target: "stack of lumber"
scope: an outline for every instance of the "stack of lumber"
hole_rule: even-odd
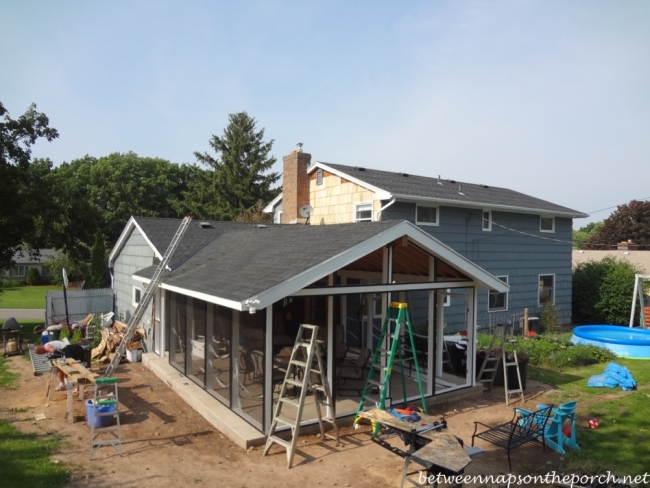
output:
[[[124,338],[127,327],[125,323],[118,321],[114,321],[113,325],[109,327],[101,329],[102,340],[99,345],[93,349],[91,355],[92,359],[96,359],[101,363],[110,361],[113,357],[116,349],[120,343]],[[130,343],[127,347],[127,350],[140,349],[143,347],[141,341],[145,338],[144,328],[138,327],[134,333]]]

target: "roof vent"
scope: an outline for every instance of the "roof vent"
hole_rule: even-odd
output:
[[[410,175],[406,173],[402,173],[400,174],[404,177],[408,177]]]
[[[443,182],[441,181],[441,177],[442,176],[438,175],[438,179],[437,184],[439,185],[443,185]]]
[[[450,180],[449,179],[450,183],[454,184],[457,182],[454,180]]]
[[[261,224],[256,224],[254,227],[258,229],[266,229],[267,227],[267,225]]]
[[[490,187],[487,185],[481,185],[482,187],[487,189],[488,188]]]
[[[366,171],[366,169],[362,167],[357,167],[356,169],[359,171]]]
[[[200,227],[205,229],[206,228],[212,228],[212,226],[210,222],[202,221],[200,222],[199,223]]]
[[[458,192],[460,195],[464,195],[464,193],[462,191],[461,184],[459,184],[458,187]]]

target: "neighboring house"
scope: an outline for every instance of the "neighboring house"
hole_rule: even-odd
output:
[[[53,249],[39,249],[40,256],[31,256],[27,250],[14,253],[11,266],[3,273],[2,278],[5,280],[14,280],[24,282],[30,269],[30,268],[37,268],[44,283],[51,282],[53,277],[50,270],[47,265],[48,260],[58,257],[58,252]]]
[[[369,221],[408,220],[509,285],[509,292],[483,291],[478,296],[478,324],[480,328],[508,322],[519,324],[525,308],[532,317],[541,313],[545,304],[549,302],[555,305],[563,324],[571,321],[571,283],[572,219],[588,216],[581,212],[508,189],[479,184],[473,184],[435,177],[428,177],[319,162],[311,164],[311,155],[297,150],[284,157],[283,192],[266,207],[265,211],[274,213],[274,222],[303,223],[308,220],[301,215],[300,209],[311,211],[308,222],[312,225]],[[464,297],[452,297],[448,316],[465,314]]]
[[[481,393],[482,385],[476,383],[475,326],[479,290],[507,293],[509,286],[408,221],[391,221],[321,226],[248,224],[228,222],[192,222],[164,274],[148,317],[152,351],[144,356],[146,365],[159,375],[191,405],[240,446],[262,442],[268,432],[287,360],[300,323],[319,325],[328,379],[332,386],[337,417],[355,414],[368,369],[361,367],[360,380],[343,379],[340,360],[347,355],[350,359],[376,346],[378,331],[389,301],[410,301],[411,294],[417,295],[421,311],[414,319],[426,397],[464,390]],[[109,258],[119,315],[131,315],[179,225],[181,220],[131,217]],[[388,390],[388,404],[402,402],[405,388],[407,399],[414,402],[419,396],[414,370],[408,370],[404,383],[395,371]],[[448,295],[463,297],[467,307],[461,319],[446,317]],[[307,424],[315,421],[314,397],[309,394],[302,419]],[[446,328],[450,322],[463,335],[449,335]]]
[[[574,267],[580,264],[591,261],[597,262],[609,257],[620,261],[624,261],[629,263],[635,267],[640,274],[650,274],[650,251],[642,250],[638,250],[636,245],[626,242],[622,242],[617,245],[617,249],[607,250],[573,250],[572,262]]]

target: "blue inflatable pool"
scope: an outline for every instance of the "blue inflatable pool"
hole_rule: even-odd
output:
[[[641,329],[624,326],[602,325],[587,325],[574,328],[571,340],[572,344],[588,344],[606,348],[610,350],[620,357],[638,359],[650,359],[650,330]]]

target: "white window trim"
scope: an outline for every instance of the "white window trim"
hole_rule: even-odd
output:
[[[540,298],[540,287],[541,277],[552,276],[553,278],[553,287],[551,300],[551,304],[555,306],[555,294],[557,285],[556,280],[556,276],[553,272],[548,274],[539,274],[538,277],[537,285],[538,297],[538,306],[543,308],[545,304],[541,303]]]
[[[449,307],[451,304],[451,289],[446,289],[445,292],[443,306],[445,307]]]
[[[508,311],[509,303],[509,292],[505,292],[505,299],[504,308],[494,309],[490,309],[489,293],[494,290],[488,290],[488,313]],[[509,284],[509,277],[506,275],[496,275],[495,278],[499,279],[505,283],[505,284]],[[539,299],[539,292],[538,294],[538,301]]]
[[[493,211],[484,209],[481,214],[481,222],[482,230],[486,232],[488,232],[492,231],[492,212]],[[488,225],[489,226],[485,227],[485,213],[489,214],[488,215]]]
[[[416,225],[435,226],[439,226],[440,216],[439,212],[439,208],[438,206],[430,205],[422,205],[416,204],[415,213],[415,221]],[[435,209],[436,213],[436,221],[435,223],[427,222],[422,222],[418,221],[417,217],[418,215],[418,208],[420,207],[427,208],[431,208]]]
[[[541,215],[540,218],[540,232],[550,233],[554,233],[555,231],[555,217],[549,216],[545,216]],[[549,230],[542,229],[542,219],[551,219],[552,223],[552,228],[553,229]]]
[[[357,222],[374,221],[374,210],[372,201],[365,201],[361,202],[357,202],[353,204],[352,222]],[[357,213],[358,207],[362,206],[370,206],[370,211],[371,215],[369,220],[365,219],[361,220],[357,219]]]
[[[138,287],[134,285],[132,288],[132,304],[137,307],[142,298],[142,294],[143,292],[142,288]],[[140,293],[140,300],[138,301],[136,301],[136,292],[139,291]]]
[[[275,212],[274,217],[274,223],[279,224],[283,223],[282,222],[282,210],[278,210],[280,211]]]

